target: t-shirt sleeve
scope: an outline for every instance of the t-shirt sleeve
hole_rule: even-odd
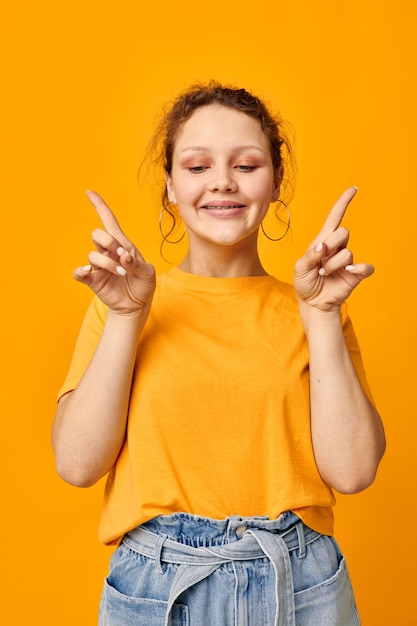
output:
[[[369,400],[375,405],[373,398],[367,379],[360,349],[359,345],[352,322],[348,314],[346,302],[343,304],[341,312],[341,316],[345,339],[352,361],[361,384]]]
[[[86,313],[79,332],[72,359],[66,378],[58,394],[58,400],[66,393],[73,390],[81,379],[93,356],[103,331],[104,326],[107,314],[107,307],[96,297],[94,297]]]

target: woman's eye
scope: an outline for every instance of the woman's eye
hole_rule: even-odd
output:
[[[238,165],[237,168],[239,171],[246,172],[251,172],[255,170],[256,168],[256,166],[244,165]]]
[[[188,168],[190,172],[197,173],[203,172],[206,168],[205,166],[192,166]]]

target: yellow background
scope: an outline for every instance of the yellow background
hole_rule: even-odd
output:
[[[359,336],[371,386],[386,425],[389,446],[376,484],[361,495],[338,497],[336,533],[349,562],[364,626],[402,626],[417,624],[415,605],[416,411],[415,257],[416,253],[416,7],[410,0],[389,0],[230,2],[76,0],[57,2],[18,0],[1,9],[1,149],[1,237],[3,250],[1,276],[1,374],[2,426],[1,449],[1,620],[11,626],[34,624],[45,626],[94,625],[98,601],[111,550],[100,545],[96,537],[103,483],[83,492],[64,484],[55,474],[49,436],[57,390],[64,379],[81,318],[90,299],[88,290],[72,281],[72,268],[86,262],[91,232],[98,222],[83,192],[95,188],[109,201],[127,232],[159,270],[168,266],[158,257],[158,195],[137,185],[136,172],[156,114],[163,103],[192,81],[213,78],[247,87],[280,107],[295,129],[299,173],[292,213],[292,234],[283,244],[262,243],[262,251],[268,271],[291,280],[293,264],[320,227],[329,207],[344,188],[354,183],[360,190],[346,218],[356,259],[374,262],[377,271],[351,298],[350,310]],[[181,254],[172,249],[173,261]]]

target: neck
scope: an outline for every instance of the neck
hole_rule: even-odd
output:
[[[235,278],[249,276],[263,276],[268,275],[261,263],[256,246],[252,250],[248,250],[246,246],[225,246],[211,245],[209,241],[203,248],[199,244],[198,251],[194,250],[192,244],[187,254],[179,266],[182,270],[189,273],[211,277]]]

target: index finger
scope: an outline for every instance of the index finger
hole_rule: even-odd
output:
[[[311,244],[314,245],[321,243],[340,226],[348,206],[358,190],[357,187],[351,187],[343,192],[330,211],[326,219],[320,232]]]
[[[130,249],[133,245],[125,235],[120,226],[115,216],[111,210],[100,195],[96,192],[90,190],[86,192],[89,199],[95,208],[98,215],[106,231],[111,235],[126,249]]]

